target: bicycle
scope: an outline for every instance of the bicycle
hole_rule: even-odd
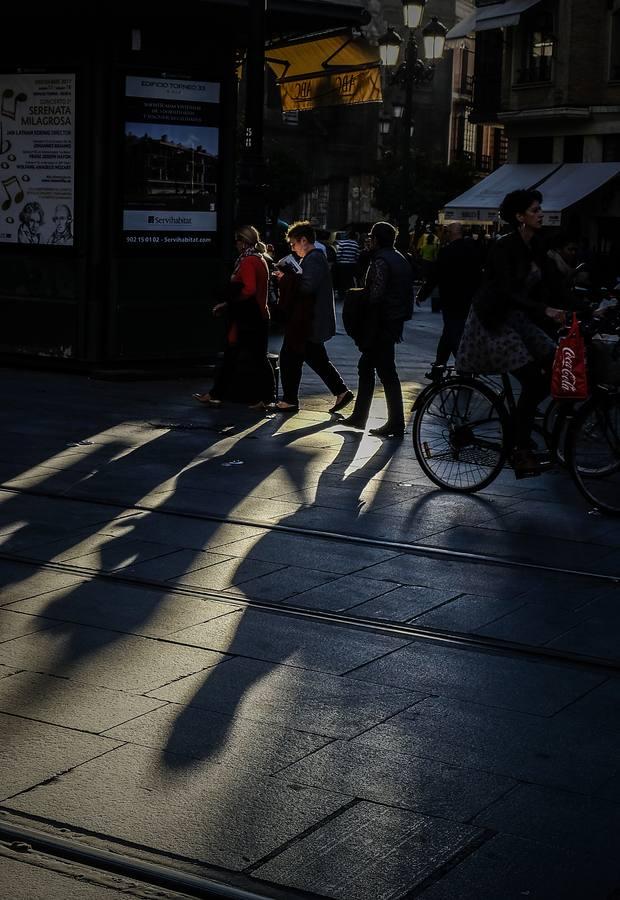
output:
[[[413,443],[415,455],[426,476],[440,487],[461,493],[473,493],[490,485],[510,462],[514,439],[516,416],[516,403],[510,375],[457,374],[452,367],[445,367],[439,378],[424,389],[413,406]],[[594,373],[590,396],[584,401],[552,400],[545,414],[541,431],[550,454],[550,466],[564,463],[581,494],[599,510],[614,515],[620,515],[620,384],[604,384]],[[620,314],[616,313],[604,327],[606,334],[620,336]]]

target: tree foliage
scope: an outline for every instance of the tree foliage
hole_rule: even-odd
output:
[[[393,156],[387,154],[378,165],[374,199],[374,205],[393,220],[397,220],[403,201],[409,215],[416,215],[424,221],[436,221],[438,210],[472,186],[477,180],[475,170],[469,162],[462,160],[454,161],[448,165],[431,160],[421,154],[417,154],[413,159],[407,172],[403,176],[402,167]]]

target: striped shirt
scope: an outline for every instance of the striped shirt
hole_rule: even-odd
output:
[[[336,246],[337,260],[338,263],[347,264],[356,264],[360,254],[360,248],[358,242],[350,237],[337,242]]]

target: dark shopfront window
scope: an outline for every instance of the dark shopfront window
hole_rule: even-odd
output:
[[[611,37],[610,56],[610,64],[609,79],[613,81],[620,81],[620,10],[616,10],[611,17],[611,26],[610,33]]]
[[[552,70],[552,62],[555,44],[555,39],[553,33],[553,17],[550,11],[540,10],[542,11],[534,11],[532,15],[524,18],[521,66],[517,74],[517,84],[524,84],[542,82],[551,80]]]
[[[531,137],[519,139],[518,146],[518,163],[551,163],[553,160],[553,137]]]
[[[602,162],[620,162],[620,134],[610,134],[603,137],[603,149]]]
[[[583,135],[571,135],[569,136],[565,136],[563,142],[563,163],[583,163],[584,138]]]

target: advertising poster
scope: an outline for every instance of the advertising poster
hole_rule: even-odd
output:
[[[75,74],[0,74],[0,242],[34,245],[73,246],[75,232],[74,211],[75,81]]]
[[[212,242],[217,227],[217,199],[219,132],[219,84],[198,80],[140,76],[128,76],[125,83],[126,105],[124,140],[124,172],[123,243],[129,246],[155,246],[204,245]]]

